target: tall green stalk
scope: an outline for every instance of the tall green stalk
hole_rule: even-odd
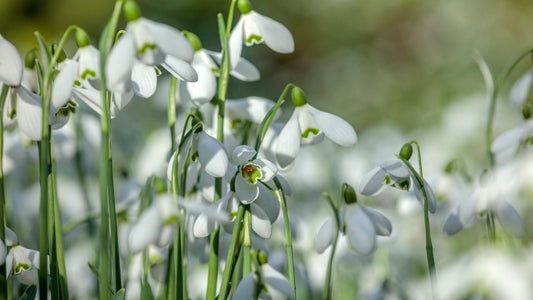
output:
[[[336,250],[338,239],[340,227],[340,221],[339,217],[338,208],[334,203],[329,194],[325,194],[324,196],[328,202],[331,208],[334,215],[336,227],[332,247],[328,261],[326,276],[325,286],[322,298],[324,300],[328,300],[332,299],[332,284],[331,286],[332,277],[333,261]],[[341,187],[341,192],[339,196],[340,198],[343,191]]]
[[[105,28],[99,43],[100,57],[100,88],[102,101],[101,130],[100,175],[100,204],[101,214],[100,237],[99,299],[104,300],[109,299],[109,233],[109,223],[110,221],[108,212],[110,203],[109,199],[110,185],[110,176],[112,176],[112,170],[110,164],[111,160],[110,137],[110,98],[106,86],[106,81],[105,66],[108,54],[113,44],[117,25],[123,2],[123,0],[117,0],[111,17]],[[116,250],[112,252],[114,257],[114,263],[119,257],[115,257],[118,250],[117,248],[112,248]],[[116,269],[117,264],[113,264],[114,269],[114,274],[118,274],[121,271]],[[115,244],[116,239],[112,237],[112,243]],[[117,244],[111,247],[118,247]]]
[[[6,215],[5,217],[6,199],[4,182],[3,165],[3,141],[4,137],[3,126],[3,118],[0,118],[0,237],[1,241],[5,244],[5,235]],[[0,300],[5,300],[9,299],[9,292],[8,288],[6,272],[6,268],[0,268]],[[2,91],[0,97],[0,116],[4,116],[4,106],[7,96],[9,89],[8,85],[2,84]]]
[[[230,286],[230,281],[235,260],[235,254],[237,249],[237,245],[239,241],[241,235],[242,221],[244,216],[245,206],[242,204],[240,204],[235,219],[232,233],[231,240],[226,259],[226,265],[224,269],[222,280],[221,287],[218,299],[226,299],[227,293]]]

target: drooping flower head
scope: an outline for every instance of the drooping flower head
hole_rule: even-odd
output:
[[[321,111],[308,104],[305,96],[302,90],[295,86],[292,91],[292,99],[296,107],[292,115],[281,131],[276,142],[276,156],[277,162],[281,168],[285,168],[292,164],[298,153],[301,144],[315,144],[321,142],[325,136],[337,144],[344,146],[352,146],[357,140],[357,135],[351,125],[342,119],[332,114]]]

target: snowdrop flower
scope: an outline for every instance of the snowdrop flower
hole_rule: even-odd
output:
[[[252,10],[252,6],[248,0],[238,0],[238,6],[242,15],[230,35],[229,40],[230,63],[233,69],[236,67],[241,55],[243,42],[247,46],[251,46],[255,44],[265,43],[271,49],[279,53],[290,53],[294,51],[294,41],[292,36],[288,29],[279,23]]]
[[[523,236],[525,232],[524,226],[519,214],[516,210],[505,198],[514,192],[511,190],[516,188],[515,183],[506,181],[505,186],[495,180],[499,174],[495,174],[494,176],[476,188],[472,195],[462,200],[450,213],[447,218],[443,227],[443,232],[449,235],[453,235],[458,233],[466,227],[471,225],[478,218],[484,219],[488,217],[488,212],[491,211],[502,226],[505,231],[517,237]]]
[[[212,100],[216,93],[217,82],[215,74],[218,70],[217,63],[220,63],[221,59],[220,53],[213,52],[202,48],[202,45],[199,38],[191,32],[184,31],[184,33],[195,50],[192,65],[198,76],[198,80],[194,82],[189,82],[180,80],[177,87],[178,91],[177,96],[178,100],[184,102],[189,101],[198,106],[202,105]],[[239,58],[236,67],[230,71],[230,75],[244,81],[254,81],[260,79],[259,71],[249,62],[243,58]]]
[[[375,209],[365,207],[357,203],[356,194],[351,186],[346,185],[343,197],[344,201],[338,211],[338,217],[331,216],[324,222],[315,238],[315,248],[318,253],[323,253],[334,241],[337,236],[337,231],[340,230],[346,235],[351,249],[360,254],[364,255],[368,255],[376,251],[377,241],[376,235],[385,236],[389,236],[392,231],[392,226],[389,220],[382,213]],[[340,223],[340,228],[337,228],[337,218]]]
[[[512,107],[516,109],[522,109],[527,102],[529,93],[533,82],[533,70],[530,70],[524,74],[515,82],[510,91],[510,102]]]
[[[20,283],[27,285],[36,285],[38,281],[38,273],[40,260],[38,251],[30,249],[28,249],[17,244],[17,237],[10,229],[6,228],[6,245],[11,248],[6,257],[4,255],[6,267],[7,277],[14,276]],[[5,246],[2,241],[2,245]]]
[[[294,299],[295,295],[291,285],[287,278],[281,273],[270,266],[267,262],[266,256],[262,251],[255,255],[259,265],[259,269],[251,272],[241,280],[237,287],[233,296],[233,299],[238,300],[243,300],[254,299],[257,295],[259,299],[276,299],[287,298]],[[258,292],[258,287],[262,287]]]
[[[140,83],[146,86],[136,86],[142,95],[144,89],[150,91],[155,88],[154,76],[147,76],[143,77],[146,81],[132,79],[132,72],[136,68],[143,68],[153,70],[154,66],[161,65],[174,76],[183,80],[196,81],[198,77],[193,67],[189,64],[193,59],[194,50],[186,38],[178,30],[167,25],[155,22],[141,17],[137,4],[132,0],[127,0],[124,5],[124,13],[129,22],[124,33],[110,51],[105,70],[106,71],[107,87],[110,91],[126,93]]]
[[[292,91],[292,98],[295,105],[296,106],[292,115],[278,136],[276,143],[276,156],[277,162],[281,168],[287,168],[295,159],[299,151],[301,144],[315,144],[321,142],[325,136],[337,144],[344,146],[352,146],[357,140],[357,135],[351,125],[342,119],[332,114],[321,111],[308,104],[302,90],[295,86]]]
[[[402,160],[398,158],[394,158],[385,162],[365,175],[361,181],[360,187],[361,185],[360,194],[372,196],[381,192],[385,186],[391,186],[406,191],[413,190],[418,201],[423,205],[423,192],[416,175],[406,166]],[[428,182],[424,178],[424,190],[426,194],[428,202],[428,208],[429,212],[434,213],[436,210],[436,199],[432,190]]]
[[[236,195],[243,204],[250,204],[259,198],[261,182],[268,182],[276,175],[277,169],[273,163],[265,159],[257,158],[254,159],[257,153],[253,147],[242,145],[235,148],[233,152],[233,163],[239,166],[238,173],[235,178],[235,191]]]

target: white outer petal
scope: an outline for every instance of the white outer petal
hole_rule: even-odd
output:
[[[216,89],[217,85],[216,78],[213,72],[209,68],[204,65],[195,65],[194,67],[196,71],[198,79],[196,82],[186,82],[180,81],[178,92],[178,96],[182,102],[188,101],[192,101],[195,105],[199,106],[208,102],[212,100],[216,93]]]
[[[268,264],[261,265],[261,272],[264,282],[268,286],[269,290],[273,289],[278,291],[284,295],[289,298],[295,298],[294,291],[290,283],[286,277],[278,271],[273,268]]]
[[[251,272],[245,276],[240,282],[237,287],[233,296],[233,300],[249,300],[253,298],[255,296],[256,292],[256,284],[254,276],[254,272]]]
[[[315,237],[315,249],[318,253],[322,253],[332,244],[335,237],[336,227],[335,221],[333,217],[328,217],[319,229],[318,233]]]
[[[137,252],[145,249],[148,245],[156,243],[158,239],[160,232],[162,228],[162,222],[161,217],[159,213],[157,205],[151,205],[143,213],[135,225],[131,229],[129,233],[128,240],[128,244],[130,251]]]
[[[135,94],[143,98],[148,98],[154,94],[156,90],[157,84],[157,75],[155,70],[153,66],[148,66],[138,62],[133,65],[132,73],[131,74],[132,88]]]
[[[278,199],[271,190],[264,186],[264,185],[260,183],[258,184],[259,190],[259,197],[253,203],[258,206],[265,212],[269,219],[271,223],[275,222],[279,216],[280,212],[280,203]]]
[[[324,132],[327,137],[334,142],[342,146],[351,146],[355,144],[357,140],[357,136],[355,131],[351,125],[347,122],[341,118],[329,113],[321,111],[315,108],[308,104],[306,104],[307,109],[311,112],[315,120],[318,125],[320,130]]]
[[[244,17],[242,15],[241,17],[235,26],[230,35],[228,44],[229,48],[231,69],[235,68],[241,55],[242,51],[242,47],[244,39],[243,34],[244,21]]]
[[[251,160],[256,153],[255,149],[249,146],[245,145],[240,145],[235,148],[232,155],[232,160],[235,165],[241,165]]]
[[[249,204],[256,200],[259,194],[259,189],[257,185],[251,183],[247,180],[243,178],[241,174],[237,174],[235,181],[235,193],[238,199],[244,204]]]
[[[379,167],[372,170],[362,177],[360,184],[360,192],[362,195],[366,195],[370,196],[378,194],[384,187],[384,182],[386,174],[386,171]]]
[[[17,111],[16,116],[18,125],[21,131],[32,140],[37,141],[41,139],[42,133],[42,116],[41,97],[28,91],[24,87],[20,86],[16,88],[17,98],[17,102],[16,106]]]
[[[497,218],[501,224],[504,229],[509,233],[517,237],[522,237],[525,232],[524,225],[522,221],[520,216],[514,207],[509,204],[505,199],[501,199],[497,201],[495,214]]]
[[[264,210],[258,205],[254,202],[250,204],[251,214],[251,226],[254,232],[258,234],[261,238],[270,239],[272,232],[272,225],[268,216]]]
[[[102,114],[102,96],[99,90],[89,88],[85,88],[75,87],[72,90],[72,98],[78,102],[82,102],[86,104],[93,110],[100,115]]]
[[[255,23],[260,32],[260,33],[263,38],[266,45],[273,50],[279,53],[290,53],[294,51],[294,40],[289,30],[284,26],[278,22],[268,17],[262,15],[253,11],[252,10],[249,14]]]
[[[225,149],[223,144],[219,141],[208,134],[203,130],[199,135],[198,145],[199,157],[200,162],[205,169],[208,174],[215,177],[223,177],[226,173],[228,166],[228,157]]]
[[[500,163],[507,161],[513,157],[516,153],[522,141],[527,135],[531,130],[530,122],[525,122],[527,123],[522,123],[515,127],[503,133],[493,140],[491,147],[491,151],[494,155],[497,162]]]
[[[242,81],[248,81],[246,82],[256,81],[260,79],[260,73],[258,69],[250,62],[244,58],[240,57],[237,62],[237,63],[234,67],[230,72],[230,75]]]
[[[158,47],[166,54],[177,58],[186,61],[192,61],[194,53],[194,49],[186,37],[178,30],[168,25],[156,22],[146,19],[142,18],[142,20],[148,28],[154,40]]]
[[[533,70],[529,70],[529,71],[522,75],[513,85],[510,91],[510,100],[511,106],[517,109],[521,110],[526,102],[531,86],[533,82]]]
[[[125,91],[120,89],[123,88],[123,82],[128,80],[129,82],[135,57],[135,52],[134,43],[131,36],[126,31],[119,39],[111,50],[108,57],[105,68],[106,76],[106,83],[108,90],[116,92],[123,92]]]
[[[75,77],[76,63],[72,61],[68,61],[65,66],[59,73],[55,79],[52,90],[50,113],[55,114],[61,107],[65,105],[72,95],[72,91]]]
[[[443,232],[449,235],[453,235],[458,233],[472,222],[476,218],[477,214],[477,198],[480,192],[476,191],[473,195],[464,200],[455,208],[451,211],[447,218],[443,227]]]
[[[167,55],[162,65],[165,69],[175,77],[182,80],[190,82],[194,82],[198,80],[198,75],[192,66],[192,65],[185,61],[176,57]]]
[[[344,222],[346,227],[346,231],[345,233],[348,239],[351,248],[358,253],[365,255],[373,253],[376,248],[376,232],[373,223],[358,203],[346,206]]]
[[[388,236],[391,234],[392,230],[392,226],[390,222],[386,216],[379,211],[375,209],[361,206],[365,212],[372,222],[376,231],[376,234],[382,236]]]
[[[408,178],[412,175],[410,170],[409,169],[400,159],[396,158],[387,161],[381,164],[380,167],[386,171],[390,176],[392,180],[403,180]]]
[[[0,35],[0,81],[10,86],[18,86],[22,83],[23,70],[24,68],[22,59],[16,47]]]
[[[277,167],[271,162],[265,159],[258,158],[253,161],[253,163],[258,165],[261,169],[261,171],[262,175],[260,179],[265,182],[269,181],[270,180],[276,175],[277,171]]]
[[[300,130],[299,128],[297,111],[295,111],[291,117],[287,122],[280,133],[276,141],[276,145],[275,154],[277,162],[282,169],[284,169],[291,165],[298,153],[300,148]]]

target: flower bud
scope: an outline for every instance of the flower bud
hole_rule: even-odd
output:
[[[292,90],[292,100],[295,105],[297,107],[305,105],[307,103],[305,95],[303,91],[303,90],[298,87],[294,87]]]
[[[402,147],[399,154],[399,157],[403,159],[408,160],[411,158],[413,151],[411,143],[407,143],[402,146]]]
[[[252,9],[251,3],[247,0],[238,0],[237,4],[239,9],[242,14],[248,14]]]
[[[82,48],[90,45],[90,41],[88,36],[86,32],[83,29],[79,28],[76,31],[76,41],[79,48]]]
[[[194,34],[188,31],[183,30],[182,32],[187,38],[193,47],[195,51],[198,51],[202,49],[202,45],[200,40],[197,35]]]
[[[357,198],[356,193],[352,186],[348,184],[344,184],[344,188],[343,197],[346,204],[352,204],[357,202]]]
[[[531,117],[531,113],[529,105],[528,106],[527,104],[523,106],[522,110],[522,114],[525,120],[529,119]]]
[[[124,4],[123,9],[124,15],[129,22],[134,21],[140,18],[141,16],[140,9],[136,2],[132,0],[127,0]]]
[[[24,62],[25,67],[29,69],[33,69],[35,65],[35,60],[37,59],[36,50],[37,49],[33,49],[30,51],[25,55]]]

